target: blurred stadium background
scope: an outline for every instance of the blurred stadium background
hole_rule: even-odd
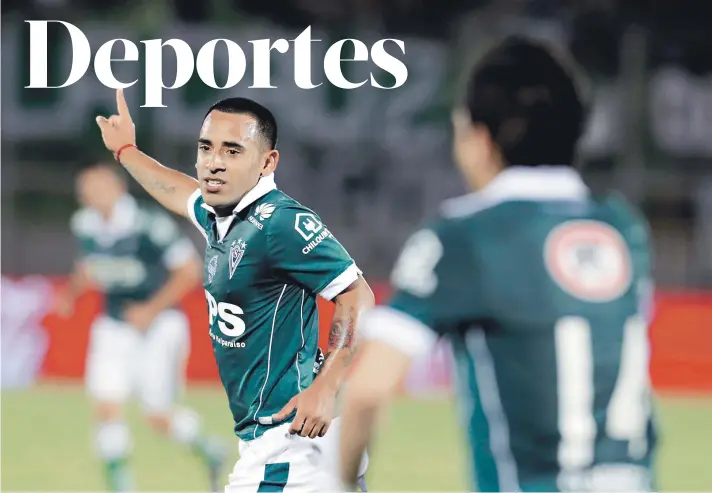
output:
[[[590,77],[591,118],[580,156],[585,176],[594,189],[617,189],[642,208],[651,224],[656,254],[655,275],[659,289],[655,320],[650,331],[653,347],[651,370],[658,395],[663,440],[658,467],[661,490],[712,491],[712,158],[712,3],[693,0],[392,0],[202,0],[4,0],[2,10],[2,490],[103,490],[102,476],[90,448],[90,410],[81,386],[89,324],[102,302],[95,292],[82,297],[75,317],[68,321],[50,313],[53,293],[70,268],[75,249],[67,224],[74,207],[73,172],[75,165],[106,158],[93,116],[113,109],[114,93],[99,84],[90,70],[80,82],[61,90],[27,90],[28,19],[62,19],[81,27],[95,48],[108,39],[182,38],[197,48],[213,38],[230,38],[243,46],[249,59],[248,39],[292,39],[310,24],[313,30],[314,77],[321,77],[320,61],[326,46],[348,36],[368,43],[388,36],[405,40],[409,82],[393,92],[368,87],[344,92],[326,83],[310,92],[295,88],[291,55],[273,56],[272,73],[279,90],[247,90],[247,83],[221,93],[205,87],[197,77],[181,89],[165,92],[163,109],[138,109],[139,86],[126,92],[137,122],[139,146],[169,165],[191,172],[199,123],[207,106],[228,93],[253,97],[274,110],[280,122],[282,161],[276,179],[281,188],[319,213],[378,288],[379,299],[387,296],[389,269],[406,235],[446,197],[463,192],[449,155],[449,110],[463,63],[504,33],[527,33],[570,48]],[[392,409],[390,426],[376,446],[370,476],[372,490],[448,491],[465,489],[462,446],[449,393],[449,353],[445,347],[413,369],[402,399]],[[192,320],[193,353],[189,362],[187,400],[207,418],[208,428],[229,438],[232,426],[205,332],[204,299],[199,289],[182,305]],[[137,487],[144,491],[199,491],[205,488],[197,466],[187,456],[151,434],[135,413]],[[64,83],[71,57],[67,34],[60,28],[50,31],[50,82]],[[165,57],[165,81],[175,73],[170,55]],[[356,79],[361,68],[351,64],[343,71]],[[123,75],[141,71],[141,64],[125,65]]]

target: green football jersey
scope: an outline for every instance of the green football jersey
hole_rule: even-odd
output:
[[[650,487],[650,463],[655,441],[648,374],[647,307],[651,291],[650,253],[646,227],[623,201],[612,197],[600,200],[591,197],[576,171],[566,168],[516,168],[506,170],[481,192],[446,202],[440,217],[409,239],[391,277],[396,291],[388,306],[369,316],[368,336],[388,340],[396,347],[419,355],[441,335],[450,340],[454,351],[457,392],[463,404],[468,439],[471,446],[473,474],[481,491],[636,490]]]
[[[191,218],[206,237],[204,284],[208,305],[210,325],[209,331],[221,380],[226,392],[233,417],[235,433],[244,441],[260,437],[269,428],[282,423],[271,423],[271,415],[281,410],[293,396],[309,386],[313,380],[318,338],[317,296],[331,300],[355,281],[361,273],[350,256],[317,215],[277,189],[271,175],[260,179],[256,187],[246,194],[229,217],[217,217],[213,209],[205,204],[198,189],[188,203]],[[284,423],[293,420],[292,414]]]
[[[80,209],[72,217],[70,226],[79,243],[80,261],[87,270],[92,280],[104,294],[105,310],[107,315],[118,320],[123,320],[123,313],[128,303],[147,301],[158,291],[169,276],[170,270],[178,267],[197,254],[192,243],[182,232],[172,217],[162,209],[151,205],[139,204],[133,197],[126,195],[117,202],[110,218],[106,219],[97,210],[86,208]]]

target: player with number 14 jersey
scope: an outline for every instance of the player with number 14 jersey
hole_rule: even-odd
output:
[[[480,491],[652,491],[652,457],[656,440],[651,414],[647,330],[651,290],[650,254],[647,228],[636,212],[617,196],[594,196],[572,164],[575,147],[583,127],[583,108],[568,68],[539,43],[515,37],[492,49],[472,71],[462,105],[453,112],[455,159],[472,193],[445,202],[437,216],[408,240],[393,271],[394,294],[387,307],[378,307],[362,317],[361,335],[366,339],[347,389],[341,445],[344,481],[354,483],[358,454],[369,437],[378,403],[393,391],[412,359],[425,355],[439,337],[447,338],[454,349],[457,391],[464,409],[464,431],[472,451],[472,475]]]

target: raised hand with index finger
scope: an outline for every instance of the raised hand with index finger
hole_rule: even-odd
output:
[[[101,116],[96,116],[96,121],[101,131],[103,141],[107,149],[116,155],[121,150],[126,147],[135,146],[135,126],[132,119],[123,93],[123,89],[117,89],[116,93],[117,107],[118,115],[113,115],[108,118]]]

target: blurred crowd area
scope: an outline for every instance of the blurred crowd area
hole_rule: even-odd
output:
[[[209,39],[230,38],[246,48],[254,38],[292,39],[310,25],[316,42],[312,52],[314,81],[324,81],[320,57],[331,43],[344,38],[357,38],[368,44],[387,37],[405,40],[409,79],[403,87],[389,92],[367,86],[347,92],[327,83],[307,92],[293,84],[293,58],[288,54],[272,60],[272,74],[279,89],[247,90],[247,82],[222,92],[206,88],[196,77],[183,88],[163,93],[167,108],[137,110],[136,116],[140,147],[169,165],[191,173],[195,155],[195,141],[205,109],[217,99],[233,95],[249,96],[269,106],[280,120],[282,161],[276,177],[279,186],[317,212],[372,278],[385,279],[403,240],[426,218],[436,212],[441,199],[464,192],[450,155],[449,114],[465,64],[500,36],[512,33],[528,34],[570,49],[590,78],[585,91],[591,111],[579,163],[590,185],[595,191],[618,190],[643,209],[651,225],[656,253],[655,270],[658,283],[668,287],[712,287],[712,30],[712,2],[693,0],[344,0],[112,0],[4,0],[2,28],[2,239],[3,273],[66,273],[75,249],[66,224],[73,209],[73,171],[78,164],[108,158],[94,125],[94,115],[113,108],[113,92],[98,84],[91,71],[75,85],[59,90],[27,90],[28,31],[24,19],[63,19],[81,28],[95,49],[106,40],[121,37],[134,40],[176,37],[188,41],[195,51]],[[50,80],[66,81],[70,57],[66,33],[50,31]],[[356,81],[368,77],[368,68],[344,64],[343,72]],[[163,62],[166,81],[176,72],[167,55]],[[126,91],[129,99],[141,100],[139,87]]]

